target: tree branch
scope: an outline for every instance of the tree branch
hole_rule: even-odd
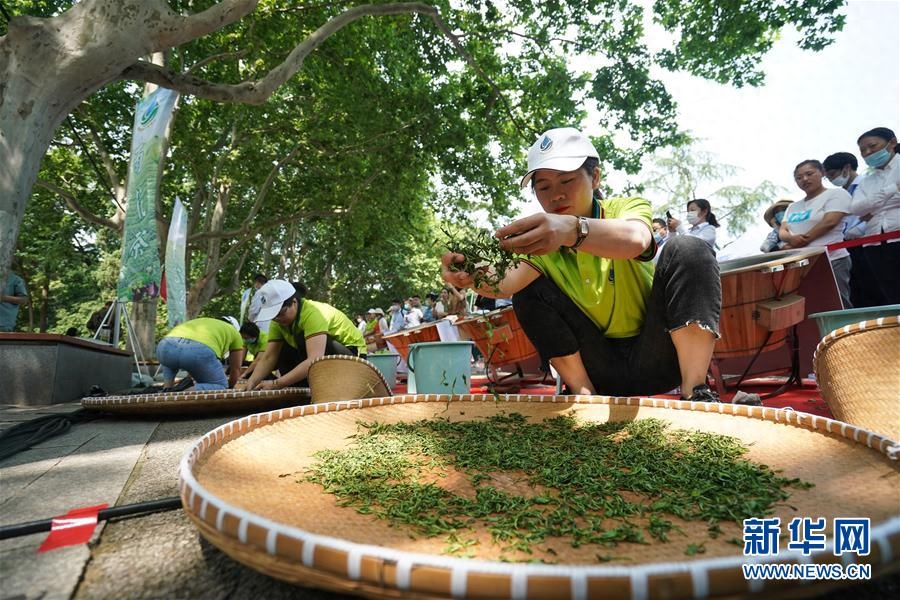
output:
[[[431,17],[436,26],[452,44],[456,50],[476,73],[489,85],[494,92],[500,96],[501,101],[506,109],[506,113],[509,118],[523,134],[529,131],[527,127],[515,115],[507,99],[501,92],[499,88],[488,75],[484,72],[471,55],[463,46],[458,36],[451,31],[440,17],[439,13],[435,12]]]
[[[240,278],[249,253],[249,252],[245,250],[242,256],[238,260],[236,265],[233,271],[233,275],[227,286],[219,289],[217,296],[227,296],[240,289]]]
[[[247,48],[239,51],[223,53],[212,55],[201,60],[195,63],[185,70],[185,73],[190,74],[213,62],[221,60],[230,60],[245,57],[249,52]]]
[[[196,65],[183,74],[141,61],[132,64],[122,72],[122,78],[147,82],[213,101],[263,105],[277,89],[292,77],[301,69],[306,57],[338,31],[353,22],[367,16],[385,16],[416,13],[429,16],[437,28],[448,40],[456,51],[480,78],[488,84],[494,93],[494,99],[499,98],[505,109],[505,113],[521,132],[526,133],[529,129],[516,115],[508,100],[492,79],[488,76],[462,44],[458,35],[454,34],[442,19],[437,8],[423,3],[410,2],[375,5],[362,5],[351,8],[330,19],[295,47],[284,61],[261,79],[233,84],[217,84],[192,75]],[[217,4],[219,19],[224,15],[232,17],[244,10],[237,18],[249,12],[248,5],[256,2],[236,1]],[[202,27],[197,25],[186,41],[204,34],[199,32],[219,29],[221,25],[212,26],[205,22]],[[209,18],[213,8],[187,19]]]
[[[160,18],[160,22],[156,28],[159,35],[154,37],[157,49],[177,47],[217,31],[238,21],[255,10],[258,4],[258,0],[221,0],[206,10],[196,14],[187,16],[178,15],[166,7],[166,15]]]
[[[562,37],[552,36],[542,39],[536,36],[516,31],[512,29],[505,28],[493,29],[496,34],[505,34],[512,37],[518,37],[533,42],[541,48],[546,47],[548,43],[559,43],[578,47],[581,44],[576,40]],[[494,41],[495,37],[483,33],[469,34],[468,33],[457,37],[461,39],[472,37],[486,41]]]
[[[108,179],[105,183],[109,188],[112,194],[113,201],[124,218],[125,208],[122,204],[125,194],[125,187],[120,179],[113,160],[106,148],[100,136],[90,121],[86,119],[81,122],[86,128],[100,157]],[[78,110],[76,112],[80,113],[82,111]]]
[[[63,199],[69,208],[75,212],[84,220],[93,224],[109,228],[115,231],[119,231],[121,226],[111,219],[106,219],[98,216],[86,208],[72,195],[67,191],[50,182],[38,179],[35,183],[35,185],[56,194]]]
[[[217,84],[186,74],[178,73],[140,60],[123,70],[121,77],[151,83],[209,100],[260,105],[266,102],[276,90],[300,70],[306,57],[332,35],[345,26],[366,16],[384,16],[414,13],[429,15],[436,22],[442,31],[450,32],[441,21],[437,8],[426,4],[412,2],[356,6],[334,17],[320,27],[294,48],[284,61],[260,80],[243,82],[236,84]],[[230,10],[247,9],[246,4],[257,4],[248,0],[222,3],[213,8],[228,4]],[[204,34],[204,29],[198,26],[192,34],[185,34],[186,39],[173,45],[194,39]],[[205,28],[210,32],[220,29],[223,23],[217,21],[214,25],[205,22]],[[213,10],[212,8],[187,19],[197,19]],[[229,13],[223,7],[221,12]]]
[[[241,231],[246,232],[250,230],[250,225],[255,218],[261,208],[265,198],[281,168],[297,154],[301,148],[301,144],[297,143],[288,154],[281,159],[273,166],[259,190],[253,205],[250,210],[241,227]]]
[[[315,217],[327,217],[335,215],[333,210],[316,210],[316,211],[298,212],[276,219],[267,220],[264,226],[246,230],[242,228],[234,230],[222,231],[215,232],[209,231],[194,234],[189,237],[189,242],[201,241],[212,238],[222,238],[245,237],[252,242],[252,236],[304,218]]]

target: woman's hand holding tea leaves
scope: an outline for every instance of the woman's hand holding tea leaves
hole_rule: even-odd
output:
[[[457,237],[446,230],[442,231],[447,237],[446,247],[450,250],[442,258],[444,280],[459,287],[473,287],[477,289],[485,286],[497,291],[509,270],[515,268],[522,259],[502,248],[497,238],[487,230],[476,228],[471,228],[472,235],[466,238]]]
[[[502,249],[508,252],[522,254],[541,255],[556,251],[561,247],[574,244],[576,235],[576,222],[571,215],[559,215],[544,213],[538,213],[517,220],[497,230],[496,234]]]

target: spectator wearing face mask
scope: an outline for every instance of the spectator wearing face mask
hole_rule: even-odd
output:
[[[388,311],[390,318],[390,322],[388,330],[388,334],[393,334],[402,330],[405,325],[405,313],[402,307],[402,303],[400,299],[393,299]]]
[[[653,230],[653,237],[657,246],[657,252],[653,259],[654,263],[657,261],[663,247],[668,239],[669,231],[665,220],[661,218],[654,218],[651,223]]]
[[[870,169],[853,195],[850,212],[859,216],[867,222],[866,237],[900,231],[900,157],[897,152],[897,137],[893,131],[885,127],[877,127],[862,134],[857,141],[860,154]],[[872,306],[900,303],[900,239],[896,238],[862,245],[866,263],[875,277],[865,284],[874,296]]]
[[[870,283],[876,278],[865,259],[863,247],[858,245],[847,248],[851,259],[849,286],[850,300],[854,307],[863,307],[876,305],[880,300],[870,291],[874,289]],[[854,154],[846,152],[838,152],[828,156],[823,162],[826,177],[833,186],[845,189],[850,194],[852,208],[852,198],[864,178],[857,173],[858,161]],[[842,235],[844,240],[856,239],[866,235],[866,231],[871,214],[863,218],[852,213],[845,216],[842,223]]]
[[[822,163],[825,170],[825,176],[832,185],[845,189],[852,197],[863,178],[857,174],[858,162],[856,156],[846,152],[838,152],[827,157]],[[843,219],[843,236],[845,240],[858,238],[865,235],[867,223],[857,215],[849,214]]]
[[[715,251],[716,247],[716,228],[720,226],[715,216],[711,211],[710,203],[704,199],[695,199],[688,202],[686,206],[687,212],[685,217],[690,227],[686,225],[677,219],[670,217],[667,222],[669,233],[674,232],[678,235],[688,235],[701,238]]]
[[[786,209],[793,202],[790,200],[782,199],[771,205],[764,213],[764,220],[772,229],[766,237],[759,249],[765,253],[783,249],[788,247],[786,242],[782,241],[779,236],[779,231]]]
[[[404,316],[405,321],[404,328],[408,329],[420,326],[424,319],[424,314],[421,307],[421,300],[418,295],[414,295],[409,298],[404,306],[405,313]]]

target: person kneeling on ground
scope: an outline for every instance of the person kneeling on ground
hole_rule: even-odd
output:
[[[223,319],[201,317],[178,324],[158,343],[156,354],[164,374],[164,385],[167,391],[179,391],[188,389],[192,386],[198,391],[226,389],[234,386],[240,374],[244,351],[244,344],[235,321]],[[189,376],[173,387],[175,376],[180,369],[187,371]],[[228,352],[229,373],[227,377],[222,362]]]
[[[661,394],[681,384],[682,396],[693,401],[718,401],[718,397],[705,383],[718,331],[721,297],[719,269],[712,249],[702,238],[680,235],[667,241],[654,268],[652,260],[656,250],[651,227],[651,205],[642,198],[600,199],[599,155],[590,141],[575,128],[552,129],[540,136],[528,152],[528,170],[521,182],[523,187],[529,184],[545,212],[519,219],[495,231],[503,249],[528,256],[507,274],[496,288],[484,285],[476,292],[493,297],[512,295],[514,309],[526,335],[562,377],[569,393],[627,396]],[[473,287],[472,275],[450,267],[466,258],[458,253],[446,253],[442,258],[442,278],[457,287]]]
[[[258,290],[261,308],[257,316],[257,321],[271,321],[266,349],[259,363],[247,380],[246,389],[279,389],[290,386],[308,386],[307,377],[310,365],[315,360],[326,355],[341,355],[366,356],[366,345],[362,334],[348,317],[338,309],[328,304],[303,298],[303,288],[284,280],[270,280]],[[263,380],[264,375],[277,368],[281,376],[273,380]]]

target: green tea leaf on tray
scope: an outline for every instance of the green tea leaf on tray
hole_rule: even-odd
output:
[[[726,523],[739,528],[744,518],[765,516],[791,496],[790,489],[806,489],[813,484],[780,476],[772,468],[746,459],[747,448],[739,439],[714,433],[671,428],[668,422],[653,418],[607,423],[580,422],[571,414],[533,422],[517,412],[476,420],[457,422],[440,419],[395,423],[359,423],[360,434],[344,449],[317,452],[316,462],[300,480],[316,483],[335,496],[339,504],[407,529],[412,537],[443,537],[447,554],[471,556],[481,542],[493,544],[514,561],[557,562],[557,553],[546,548],[593,546],[598,562],[629,560],[626,547],[611,555],[607,549],[623,544],[685,543],[680,523],[706,522],[709,539],[717,539]],[[704,540],[690,542],[683,551],[690,556],[707,552]]]

